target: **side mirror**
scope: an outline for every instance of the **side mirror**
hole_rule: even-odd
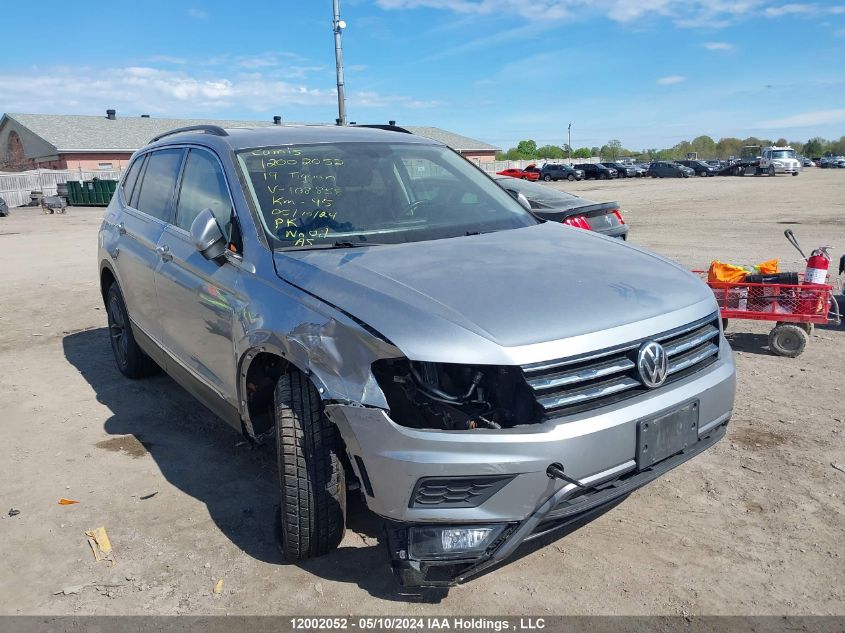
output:
[[[216,220],[211,209],[207,208],[200,212],[191,224],[190,231],[196,249],[208,260],[216,260],[222,257],[226,251],[226,240],[219,225]]]
[[[529,201],[524,194],[520,192],[517,194],[516,198],[520,205],[524,207],[526,210],[531,211],[532,209],[531,205]]]

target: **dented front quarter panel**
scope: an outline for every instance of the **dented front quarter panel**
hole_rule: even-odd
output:
[[[369,368],[376,359],[400,357],[401,353],[395,346],[379,338],[342,312],[278,278],[272,270],[272,276],[257,274],[243,276],[243,296],[251,298],[238,315],[240,335],[235,344],[240,370],[241,414],[247,416],[245,401],[247,369],[257,353],[266,352],[278,355],[308,375],[313,381],[323,400],[362,404],[374,407],[387,408],[386,401]]]

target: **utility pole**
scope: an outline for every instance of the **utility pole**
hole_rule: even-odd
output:
[[[570,122],[568,126],[568,158],[571,165],[571,154],[572,150],[571,141],[571,127],[572,123]]]
[[[341,34],[346,25],[345,21],[340,19],[339,8],[339,0],[333,0],[333,28],[335,44],[336,69],[337,85],[338,109],[338,115],[337,124],[346,126],[347,122],[345,104],[345,89],[343,65]]]

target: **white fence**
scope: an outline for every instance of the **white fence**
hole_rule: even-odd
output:
[[[571,161],[564,159],[537,159],[525,160],[503,161],[481,162],[477,163],[479,167],[489,174],[494,174],[505,169],[515,168],[522,169],[529,165],[535,165],[539,167],[546,163],[553,164],[567,164],[596,163],[600,162],[600,158],[595,157],[586,159],[572,159]]]
[[[106,180],[119,180],[122,174],[122,170],[91,171],[75,170],[32,170],[23,172],[0,172],[0,195],[6,202],[9,207],[25,206],[30,203],[30,194],[34,191],[42,192],[44,196],[56,196],[57,184],[72,181],[83,181],[95,178]]]

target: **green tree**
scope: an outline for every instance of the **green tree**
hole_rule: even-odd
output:
[[[600,152],[600,156],[611,160],[617,160],[622,154],[623,150],[621,142],[614,138],[601,148]]]
[[[536,157],[548,159],[560,159],[566,157],[565,149],[555,145],[546,145],[536,149]]]
[[[602,150],[598,147],[594,146],[590,149],[590,157],[596,156],[600,156]]]
[[[775,140],[775,145],[781,147],[787,146],[788,145],[788,141],[784,138],[780,137],[776,142]]]
[[[716,142],[710,137],[706,135],[701,135],[692,140],[690,143],[692,150],[698,153],[699,158],[713,158],[716,153]]]
[[[826,151],[827,141],[820,137],[813,137],[805,144],[803,149],[804,155],[811,157],[817,157],[822,156],[825,151]]]
[[[532,158],[536,156],[537,149],[537,145],[535,141],[531,140],[521,140],[517,145],[516,150],[527,158]]]
[[[505,152],[497,151],[495,155],[495,160],[498,161],[503,161],[507,160],[507,157]]]
[[[576,149],[572,152],[572,158],[590,158],[592,154],[590,148],[584,147]]]

